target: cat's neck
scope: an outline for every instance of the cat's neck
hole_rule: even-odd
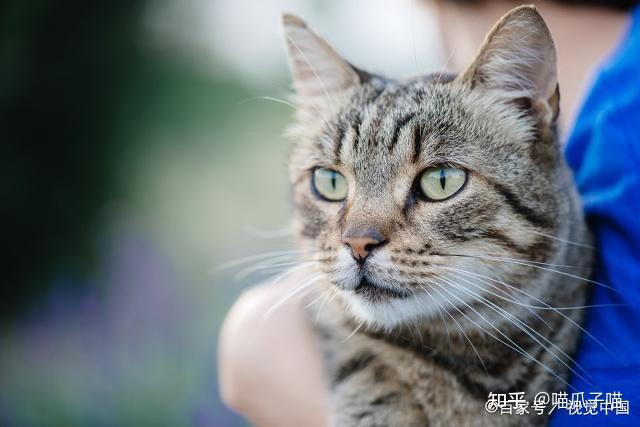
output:
[[[404,349],[432,362],[457,376],[459,381],[465,383],[468,389],[480,397],[486,397],[488,391],[525,391],[538,385],[529,383],[533,370],[544,371],[549,374],[562,371],[562,365],[568,363],[573,341],[567,339],[567,334],[575,336],[574,325],[580,322],[580,312],[536,311],[518,304],[504,307],[511,315],[495,316],[482,304],[470,304],[467,309],[462,309],[456,321],[446,315],[418,320],[396,327],[392,330],[367,326],[350,316],[341,298],[334,298],[321,309],[322,316],[317,315],[318,306],[311,310],[317,330],[337,335],[329,338],[342,345],[349,340],[370,339],[389,344],[396,348]],[[567,295],[561,292],[551,298],[561,305],[570,304]]]

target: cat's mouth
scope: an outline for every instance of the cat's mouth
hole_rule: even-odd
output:
[[[354,293],[371,302],[375,302],[387,300],[393,298],[408,298],[411,294],[408,292],[379,286],[369,280],[365,277],[363,277],[356,288],[354,289]]]

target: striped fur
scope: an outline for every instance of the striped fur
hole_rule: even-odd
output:
[[[544,425],[545,416],[498,416],[484,411],[488,392],[526,392],[530,400],[536,392],[564,390],[569,374],[584,375],[570,359],[580,335],[581,309],[587,297],[589,283],[575,277],[588,277],[592,258],[589,248],[566,241],[589,242],[589,238],[571,177],[560,152],[555,125],[558,98],[554,44],[544,22],[534,7],[521,7],[507,14],[490,33],[475,62],[459,76],[435,75],[398,80],[374,76],[351,66],[298,18],[286,15],[284,25],[297,94],[297,117],[288,134],[296,142],[290,164],[298,241],[324,275],[311,294],[320,303],[311,305],[325,352],[332,385],[334,423],[341,426],[508,425]],[[438,164],[466,169],[467,182],[458,195],[441,202],[430,202],[421,197],[415,183],[424,169]],[[345,228],[374,227],[386,236],[386,245],[373,251],[362,268],[355,262],[341,237]],[[346,176],[350,190],[344,202],[328,202],[314,196],[310,182],[313,169],[327,166]],[[371,291],[359,288],[363,277],[378,287]]]

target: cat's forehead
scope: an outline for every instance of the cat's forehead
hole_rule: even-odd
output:
[[[376,175],[388,177],[408,164],[443,163],[464,163],[464,153],[470,151],[468,147],[476,142],[473,126],[467,126],[469,105],[450,82],[450,77],[435,75],[415,79],[385,82],[384,86],[363,87],[351,97],[336,121],[337,134],[333,138],[339,145],[334,149],[338,161],[352,168],[355,174],[369,180]]]
[[[395,113],[412,113],[416,114],[428,110],[430,104],[438,108],[442,108],[441,101],[448,99],[455,102],[455,90],[451,90],[454,75],[427,75],[423,76],[405,79],[398,79],[390,80],[376,77],[356,88],[345,104],[343,114],[352,115],[359,112],[361,116],[373,115],[382,116],[391,116]],[[377,124],[381,124],[378,120]]]

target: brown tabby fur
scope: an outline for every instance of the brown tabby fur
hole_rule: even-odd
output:
[[[484,407],[489,393],[525,392],[530,401],[536,393],[564,390],[569,375],[585,375],[570,359],[579,338],[582,309],[587,296],[588,283],[574,276],[588,277],[593,253],[584,245],[569,243],[590,241],[571,177],[560,151],[555,122],[558,112],[555,47],[547,26],[534,7],[520,7],[510,12],[492,29],[472,66],[458,76],[432,75],[395,81],[367,73],[352,67],[297,17],[284,15],[284,25],[297,95],[297,118],[289,133],[295,144],[291,165],[296,225],[300,244],[320,274],[313,284],[310,312],[322,341],[331,382],[333,424],[340,426],[539,425],[547,422],[546,416],[489,414]],[[442,202],[430,202],[419,196],[415,182],[426,167],[444,165],[466,169],[468,180],[458,194]],[[329,202],[314,195],[310,181],[314,167],[329,167],[345,175],[350,189],[344,202]],[[355,262],[343,239],[345,230],[373,230],[385,236],[385,244],[373,251],[362,267]]]

